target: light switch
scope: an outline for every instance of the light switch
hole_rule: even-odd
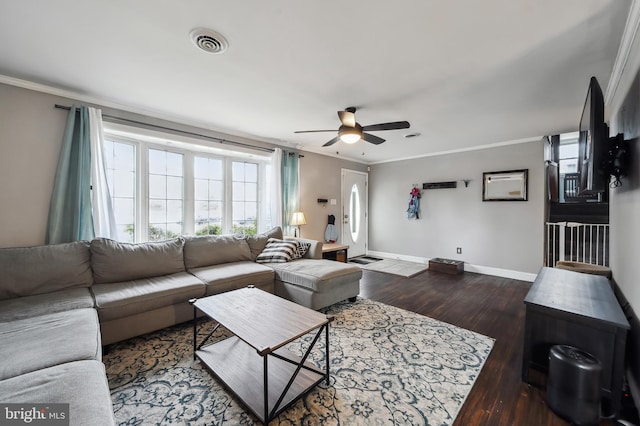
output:
[[[331,205],[337,205],[337,200],[335,199],[331,199],[330,202]]]

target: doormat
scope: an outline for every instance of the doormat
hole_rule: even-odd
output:
[[[383,259],[379,262],[375,262],[364,264],[358,264],[359,268],[373,271],[402,276],[408,278],[412,277],[425,271],[428,269],[428,264],[406,261],[395,259]]]
[[[383,260],[382,259],[373,257],[371,256],[362,256],[358,257],[349,259],[350,264],[351,263],[355,263],[359,264],[366,265],[379,261]]]

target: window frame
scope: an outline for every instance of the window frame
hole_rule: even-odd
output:
[[[223,160],[223,201],[222,234],[229,234],[233,232],[233,194],[232,165],[234,161],[256,164],[258,168],[257,177],[257,213],[256,217],[257,229],[261,229],[262,222],[266,220],[261,203],[265,202],[266,179],[267,169],[270,165],[270,157],[263,154],[240,152],[212,147],[204,141],[158,132],[141,129],[132,129],[127,126],[105,126],[104,135],[105,140],[133,145],[135,149],[136,160],[136,181],[134,198],[135,218],[133,242],[149,242],[149,150],[153,149],[177,153],[183,155],[183,226],[181,235],[196,235],[195,210],[195,156]],[[127,127],[127,132],[120,131],[121,127]]]
[[[569,132],[560,136],[567,135],[571,135],[571,137],[559,140],[558,155],[558,170],[559,176],[562,176],[566,173],[561,172],[562,168],[562,162],[568,162],[568,160],[575,160],[576,166],[577,167],[579,156],[579,152],[576,150],[575,156],[569,156],[563,157],[560,155],[561,147],[568,145],[578,145],[578,132]],[[576,172],[569,172],[572,173],[576,173],[577,169]]]
[[[133,148],[134,158],[133,160],[134,164],[134,171],[133,206],[134,213],[133,216],[133,220],[134,232],[132,236],[133,242],[137,241],[137,237],[136,234],[140,232],[139,226],[135,226],[139,223],[139,214],[140,214],[137,200],[138,200],[140,192],[138,175],[139,177],[139,166],[140,148],[136,141],[129,140],[122,137],[120,140],[113,140],[114,143],[117,143],[130,146]],[[105,171],[108,170],[105,163]],[[115,182],[115,173],[113,181]],[[111,194],[111,195],[113,199],[113,194]]]

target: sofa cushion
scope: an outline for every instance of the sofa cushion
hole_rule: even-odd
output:
[[[0,382],[0,403],[69,403],[69,426],[75,426],[91,425],[96,426],[110,426],[115,424],[110,394],[104,366],[100,361],[92,360],[86,360],[67,363],[14,377]]]
[[[89,287],[93,281],[90,262],[89,244],[86,240],[69,243],[21,248],[6,248],[0,249],[0,300],[53,292],[70,288]]]
[[[281,227],[277,226],[266,232],[261,234],[255,235],[250,235],[245,237],[248,244],[250,248],[252,256],[251,260],[255,261],[257,256],[263,251],[269,238],[283,239],[283,233]]]
[[[77,309],[4,323],[0,323],[0,359],[6,360],[0,364],[0,381],[5,379],[56,365],[79,360],[101,360],[101,354],[100,331],[96,309]]]
[[[184,252],[184,262],[187,269],[190,269],[213,265],[242,261],[249,261],[253,260],[250,248],[244,237],[236,235],[213,235],[207,236],[186,237]]]
[[[70,289],[49,293],[3,300],[0,301],[0,323],[34,317],[37,316],[76,309],[89,308],[94,308],[94,303],[93,296],[88,288],[74,288]]]
[[[299,259],[303,258],[310,248],[312,243],[304,241],[296,240],[295,239],[296,244],[296,248],[294,252],[294,259]]]
[[[207,287],[206,292],[206,296],[245,287],[250,284],[260,288],[265,288],[273,292],[274,271],[269,267],[248,261],[243,262],[238,262],[193,269],[189,271],[201,280],[206,283]]]
[[[289,262],[294,259],[294,254],[297,248],[297,242],[293,241],[288,241],[271,238],[269,238],[264,249],[257,257],[255,261],[259,263],[280,263]]]
[[[359,281],[362,275],[361,268],[344,263],[320,259],[300,259],[289,263],[269,264],[274,270],[277,280],[287,283],[293,284],[311,289],[315,291],[322,291],[323,283],[339,284],[343,282]]]
[[[158,242],[151,242],[134,244],[130,243],[123,243],[104,238],[98,238],[91,241],[91,265],[96,283],[117,283],[125,281],[166,275],[185,271],[183,251],[184,239],[180,237],[174,239]]]
[[[118,283],[100,284],[95,284],[92,289],[95,299],[99,317],[101,321],[116,319],[187,301],[192,298],[202,297],[205,292],[205,284],[196,277],[185,272],[151,278],[146,278]]]

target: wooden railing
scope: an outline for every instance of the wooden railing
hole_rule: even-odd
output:
[[[566,261],[575,261],[605,266],[609,266],[609,224],[592,224],[572,222],[563,222],[551,223],[547,222],[545,239],[546,241],[546,248],[545,265],[551,267],[555,266],[556,262],[561,260]]]

